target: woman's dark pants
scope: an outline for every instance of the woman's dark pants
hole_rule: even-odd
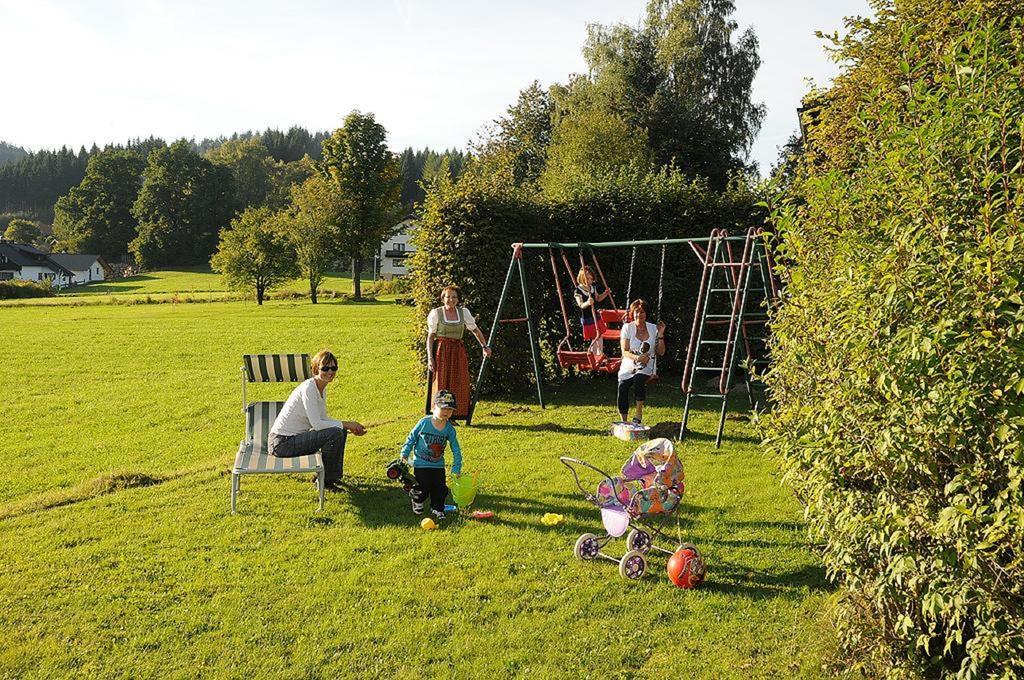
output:
[[[325,483],[335,483],[341,479],[343,471],[344,450],[348,431],[339,427],[324,428],[290,436],[284,436],[272,433],[268,436],[269,451],[271,455],[287,458],[306,455],[321,451],[325,470]]]
[[[419,467],[414,467],[413,472],[418,484],[412,488],[411,494],[414,501],[418,503],[424,503],[429,497],[432,510],[444,512],[446,498],[448,494],[448,488],[446,484],[445,468]]]
[[[646,398],[646,383],[649,377],[645,374],[638,373],[624,380],[620,380],[618,384],[617,399],[618,412],[621,414],[628,414],[629,408],[629,390],[631,386],[635,388],[635,397],[636,401],[643,402]]]

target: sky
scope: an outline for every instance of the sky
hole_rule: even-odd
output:
[[[390,147],[466,148],[534,79],[546,86],[587,70],[581,51],[588,23],[639,23],[647,0],[525,0],[494,2],[487,0],[293,0],[288,3],[260,0],[0,0],[0,78],[7,101],[0,105],[0,139],[32,150],[106,143],[153,135],[168,139],[213,137],[237,131],[301,125],[311,130],[334,130],[351,109],[372,112],[388,130]],[[795,111],[811,80],[824,86],[837,71],[814,32],[842,30],[844,16],[869,13],[868,0],[736,0],[735,21],[758,34],[762,64],[754,85],[754,99],[767,105],[767,116],[750,155],[766,173],[797,124]]]

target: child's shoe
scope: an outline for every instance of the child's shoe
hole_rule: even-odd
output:
[[[414,499],[411,500],[412,509],[413,513],[419,515],[423,513],[424,509],[424,503],[418,502]]]
[[[431,512],[432,516],[437,520],[443,520],[447,517],[444,512],[440,510],[433,509]]]
[[[638,417],[633,417],[631,422],[635,425],[640,425],[642,424],[642,420]]]

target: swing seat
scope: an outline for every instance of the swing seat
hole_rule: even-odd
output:
[[[569,368],[573,367],[594,372],[613,373],[617,373],[622,359],[615,357],[602,357],[599,361],[592,353],[584,351],[561,350],[557,352],[557,356],[559,363],[562,368]]]
[[[629,320],[628,314],[628,310],[612,309],[598,309],[601,322],[606,326],[601,335],[602,339],[606,340],[619,341],[621,336],[621,325]],[[607,327],[607,324],[618,324],[618,327],[612,328]]]
[[[628,310],[616,309],[598,309],[601,320],[606,323],[616,323],[620,324],[628,321]]]

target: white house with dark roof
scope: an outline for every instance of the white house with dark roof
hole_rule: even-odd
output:
[[[87,254],[51,253],[49,259],[73,273],[72,284],[80,284],[105,280],[106,272],[110,270],[109,266],[100,255]]]
[[[50,255],[32,246],[0,239],[0,280],[50,281],[56,286],[61,287],[69,285],[74,281],[75,275],[71,270],[53,260]]]
[[[415,219],[408,219],[395,226],[394,234],[381,245],[379,258],[380,262],[379,274],[382,278],[389,280],[397,276],[403,276],[409,273],[407,259],[416,251],[410,248],[412,233],[416,225]]]

